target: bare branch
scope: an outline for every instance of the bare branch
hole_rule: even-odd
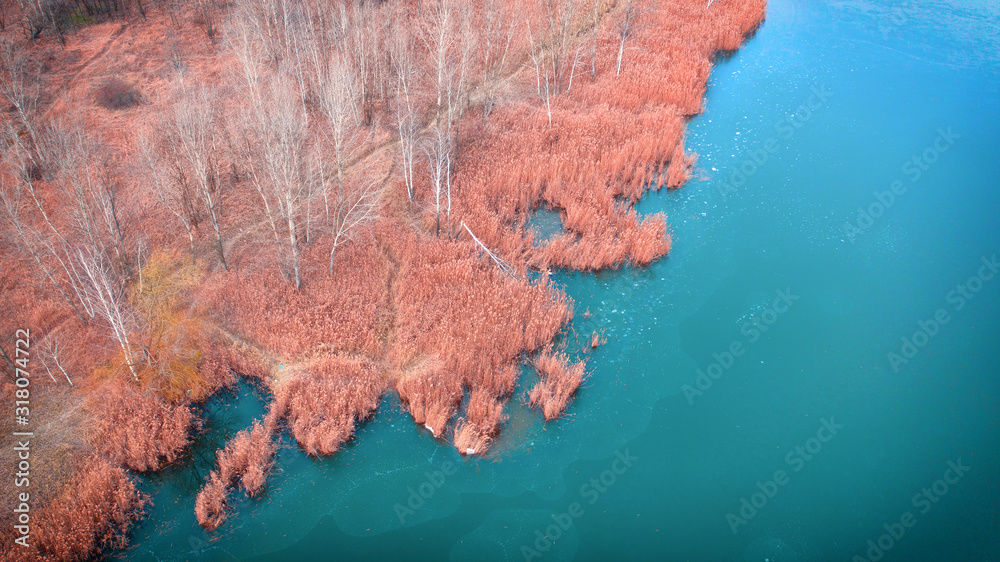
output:
[[[163,206],[181,223],[187,234],[193,258],[195,249],[194,232],[200,219],[195,204],[195,197],[181,173],[180,181],[168,181],[166,166],[161,157],[166,151],[154,146],[153,141],[145,134],[140,134],[137,139],[140,163],[155,198]]]
[[[213,228],[216,240],[216,250],[223,268],[228,270],[228,264],[225,258],[223,238],[221,229],[223,197],[224,193],[220,167],[220,155],[216,113],[216,96],[203,86],[189,87],[179,81],[179,97],[166,124],[171,139],[174,161],[179,173],[179,180],[182,184],[189,176],[192,180],[192,187]],[[181,197],[185,196],[186,186],[180,186]]]
[[[329,272],[333,273],[334,260],[336,251],[341,244],[354,238],[362,226],[369,224],[378,218],[378,209],[382,194],[382,190],[377,180],[363,181],[360,186],[347,192],[341,203],[343,211],[333,228],[333,237],[330,254]]]
[[[304,221],[310,200],[317,192],[315,185],[318,177],[315,151],[310,151],[307,144],[308,134],[301,105],[297,102],[294,87],[288,78],[280,75],[272,80],[267,91],[266,104],[258,110],[260,117],[256,138],[256,147],[248,150],[248,154],[252,160],[250,176],[260,196],[279,247],[284,246],[289,253],[294,284],[297,288],[301,287],[300,257],[300,228]],[[284,231],[286,242],[282,244],[278,235],[279,229]]]
[[[56,381],[51,369],[50,364],[56,368],[66,379],[71,386],[73,386],[73,382],[69,374],[63,366],[60,360],[60,354],[62,353],[64,344],[61,336],[57,333],[50,333],[41,341],[37,350],[36,356],[41,362],[47,373],[54,382]]]
[[[396,120],[403,177],[409,201],[413,203],[414,193],[414,153],[419,134],[418,119],[414,90],[417,71],[413,53],[412,38],[407,27],[400,26],[392,33],[395,39],[392,45],[391,58],[396,80]]]
[[[22,134],[27,134],[32,144],[36,142],[35,120],[38,99],[40,92],[39,82],[40,78],[40,72],[32,67],[24,50],[17,47],[13,42],[3,41],[0,45],[0,95],[14,108],[21,125],[11,132],[18,137]]]
[[[83,296],[89,301],[95,316],[103,321],[110,329],[123,354],[126,365],[135,381],[139,383],[138,368],[144,357],[144,352],[136,347],[133,341],[133,335],[138,331],[139,323],[138,315],[129,306],[125,292],[125,286],[123,281],[115,277],[105,257],[96,249],[86,247],[77,250],[75,260],[82,274]]]
[[[620,75],[622,67],[624,53],[626,49],[626,42],[633,37],[646,26],[645,17],[651,8],[646,0],[627,0],[615,22],[615,26],[619,41],[619,45],[616,62],[616,76]]]
[[[462,220],[461,226],[467,231],[474,241],[487,255],[497,266],[500,271],[512,277],[516,277],[516,270],[508,263],[499,257],[494,253],[482,242],[478,239],[467,225]]]
[[[482,39],[480,40],[482,60],[482,74],[483,107],[484,117],[488,118],[495,102],[496,92],[499,81],[505,66],[512,41],[517,32],[518,27],[513,16],[520,8],[519,1],[515,1],[512,6],[502,0],[481,0],[480,8],[482,12]]]

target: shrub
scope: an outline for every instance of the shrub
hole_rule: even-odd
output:
[[[109,110],[120,110],[130,108],[139,104],[141,100],[141,95],[132,85],[116,77],[111,77],[104,80],[96,89],[96,98],[98,105]]]
[[[225,383],[225,378],[206,376],[212,373],[201,367],[207,351],[213,346],[208,335],[209,325],[204,318],[191,311],[189,293],[202,277],[197,266],[175,253],[158,251],[153,253],[142,267],[141,273],[131,288],[131,303],[142,315],[147,326],[145,348],[150,359],[140,365],[140,378],[147,387],[171,402],[202,399]]]
[[[203,388],[202,392],[193,392],[189,398],[196,401],[221,388],[227,387],[236,382],[236,375],[249,379],[255,379],[260,382],[266,382],[268,373],[267,359],[261,356],[260,352],[244,345],[239,345],[234,342],[225,343],[218,341],[211,341],[205,345],[205,351],[199,366],[199,376],[204,385],[197,388]]]
[[[539,268],[560,267],[582,270],[596,270],[628,264],[645,265],[667,253],[671,244],[662,218],[638,219],[631,207],[648,188],[677,188],[689,179],[696,158],[683,150],[684,118],[700,113],[713,55],[720,50],[735,50],[765,17],[765,0],[717,3],[709,7],[691,0],[658,4],[645,15],[647,26],[637,34],[627,63],[619,75],[612,57],[597,56],[596,72],[544,106],[539,100],[494,109],[489,121],[471,116],[472,143],[463,151],[454,182],[460,187],[456,214],[491,248],[532,254],[531,263]],[[542,248],[532,248],[510,225],[523,224],[530,211],[542,205],[560,209],[567,234],[550,239]],[[601,53],[615,52],[618,44],[611,16],[591,31]]]
[[[516,384],[518,373],[516,366],[524,355],[549,344],[571,317],[572,306],[568,298],[545,280],[535,282],[503,272],[467,237],[456,242],[427,236],[397,234],[394,244],[399,253],[398,290],[394,292],[395,329],[389,354],[401,374],[395,385],[401,399],[416,422],[424,425],[437,437],[443,437],[460,404],[465,389],[470,390],[470,399],[455,431],[454,442],[461,452],[484,452],[502,423],[503,406]]]

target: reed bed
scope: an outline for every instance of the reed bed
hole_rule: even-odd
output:
[[[199,524],[209,530],[217,529],[227,518],[228,498],[230,491],[239,485],[249,497],[256,497],[263,489],[273,464],[276,445],[272,435],[273,430],[265,423],[257,421],[248,429],[240,431],[225,447],[216,453],[216,468],[210,472],[205,484],[196,497],[195,512]]]
[[[585,362],[581,361],[572,364],[565,354],[556,352],[547,351],[538,355],[533,362],[541,380],[531,389],[529,396],[529,405],[541,409],[546,420],[556,419],[563,414],[572,396],[579,388],[585,376]]]
[[[91,407],[95,413],[91,442],[98,452],[112,462],[138,472],[156,471],[179,458],[189,442],[189,435],[195,427],[196,419],[192,410],[187,404],[169,404],[150,393],[141,392],[128,383],[119,380],[105,383],[102,390],[95,393]]]
[[[331,455],[337,452],[343,443],[352,437],[357,424],[369,418],[378,406],[386,385],[382,372],[377,365],[364,360],[341,358],[325,358],[317,362],[279,387],[275,392],[276,410],[284,417],[293,436],[304,451],[312,456]]]
[[[128,533],[142,516],[144,508],[149,502],[149,497],[139,491],[123,469],[97,456],[86,459],[62,491],[39,513],[37,522],[31,526],[33,549],[26,551],[20,546],[14,546],[20,560],[83,560],[95,558],[101,553],[123,548],[127,543]]]

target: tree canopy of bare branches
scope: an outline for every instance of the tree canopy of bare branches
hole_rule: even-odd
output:
[[[175,174],[174,180],[179,185],[175,190],[180,193],[180,199],[191,198],[186,192],[191,191],[202,212],[207,216],[215,234],[217,255],[223,268],[228,269],[225,255],[221,222],[222,218],[224,187],[220,166],[221,154],[215,96],[207,87],[186,85],[182,78],[179,83],[179,97],[165,123],[163,130],[169,149],[170,164]]]

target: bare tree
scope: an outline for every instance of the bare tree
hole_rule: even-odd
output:
[[[146,350],[135,345],[134,334],[138,331],[139,319],[128,303],[125,284],[122,279],[117,278],[102,253],[91,248],[84,247],[77,250],[75,256],[76,264],[81,274],[83,297],[87,302],[95,317],[103,321],[110,329],[123,354],[126,365],[135,381],[139,382],[138,369],[147,354]]]
[[[582,44],[578,44],[573,56],[573,60],[571,66],[569,80],[566,90],[567,93],[571,90],[577,67],[578,67],[583,59],[585,53],[584,50],[584,45]]]
[[[623,61],[623,56],[626,49],[626,42],[641,30],[645,26],[644,17],[649,8],[647,4],[642,0],[627,0],[615,22],[615,27],[619,42],[616,61],[616,76],[620,75]]]
[[[123,210],[119,198],[120,189],[115,175],[110,152],[96,137],[88,134],[80,122],[60,123],[46,129],[45,142],[49,160],[49,172],[53,179],[51,185],[60,196],[62,208],[74,227],[74,238],[97,249],[106,255],[114,257],[113,265],[122,277],[129,278],[132,268],[131,257],[127,247]]]
[[[480,249],[491,259],[501,272],[505,273],[513,278],[517,278],[517,272],[514,267],[491,251],[482,241],[478,239],[469,227],[462,221],[460,226],[465,229]]]
[[[532,61],[536,76],[536,86],[538,95],[542,98],[547,112],[548,122],[550,133],[552,129],[552,116],[551,99],[555,94],[553,85],[556,80],[551,59],[547,54],[544,47],[541,43],[535,41],[534,35],[529,24],[528,28],[529,40],[529,55]]]
[[[52,367],[56,368],[66,379],[72,387],[73,382],[69,374],[61,363],[60,356],[63,351],[63,338],[57,333],[49,333],[40,343],[36,355],[52,380],[56,383],[56,379],[52,372]]]
[[[377,218],[382,191],[377,180],[360,180],[357,184],[346,191],[338,205],[339,211],[333,224],[329,268],[329,273],[333,273],[335,254],[339,246],[353,238],[363,226],[372,222]]]
[[[375,115],[375,107],[380,101],[385,99],[386,89],[386,57],[387,51],[385,38],[388,33],[388,18],[383,14],[377,13],[379,9],[376,3],[366,2],[356,2],[352,4],[347,17],[343,21],[343,25],[347,27],[348,50],[358,77],[359,90],[358,94],[362,112],[362,125],[372,126]]]
[[[247,177],[259,195],[264,208],[268,224],[272,233],[278,260],[283,276],[288,277],[285,267],[283,238],[279,232],[280,222],[279,210],[269,195],[270,191],[266,174],[263,145],[266,141],[264,109],[267,102],[263,96],[258,104],[250,104],[249,109],[236,113],[230,123],[232,130],[229,134],[238,140],[234,143],[235,157],[244,163]]]
[[[450,120],[451,94],[455,91],[456,65],[459,49],[459,41],[455,10],[451,0],[435,0],[425,13],[420,27],[421,37],[430,56],[434,82],[435,102],[435,121]]]
[[[451,141],[449,132],[439,123],[433,130],[434,134],[423,149],[428,161],[428,168],[430,173],[433,199],[433,212],[435,216],[435,234],[440,236],[441,224],[441,211],[445,210],[449,236],[451,235],[450,224],[451,198]]]
[[[32,42],[48,27],[55,29],[61,44],[65,45],[64,31],[57,13],[59,5],[58,0],[18,0],[22,27]]]
[[[339,57],[334,57],[325,68],[319,69],[316,95],[320,109],[327,120],[329,135],[334,151],[338,192],[342,199],[345,163],[355,149],[361,144],[358,137],[359,98],[360,84],[354,71],[348,62]]]
[[[4,214],[22,244],[42,271],[81,318],[95,315],[83,293],[83,282],[76,261],[77,248],[84,244],[101,253],[116,256],[113,262],[117,276],[127,279],[130,274],[130,258],[125,245],[126,238],[118,195],[118,189],[107,153],[96,137],[86,135],[79,124],[67,126],[58,124],[39,132],[38,153],[46,155],[44,159],[32,159],[29,150],[19,137],[9,151],[14,166],[15,184],[3,190]],[[39,186],[42,168],[49,180],[44,191]],[[33,216],[27,214],[33,206]]]
[[[20,123],[14,124],[8,134],[12,137],[27,134],[30,144],[36,143],[36,130],[35,123],[37,103],[40,92],[40,71],[30,63],[24,50],[17,47],[13,42],[3,41],[0,45],[0,94],[3,98],[14,110]]]
[[[178,17],[179,6],[180,0],[159,0],[158,4],[163,7],[164,11],[167,13],[172,25],[175,27],[180,27],[180,23]]]
[[[408,199],[412,204],[414,196],[414,172],[415,148],[419,141],[419,127],[415,111],[408,99],[405,105],[400,104],[397,108],[397,127],[399,138],[399,146],[405,186],[407,191]],[[406,95],[404,91],[403,95],[405,100]]]
[[[250,178],[260,197],[279,250],[279,260],[284,261],[283,255],[286,250],[291,261],[291,274],[296,288],[301,287],[300,257],[300,228],[305,219],[304,208],[308,206],[310,197],[316,193],[316,153],[308,151],[307,140],[308,132],[294,88],[287,77],[278,76],[272,80],[263,107],[252,109],[259,118],[255,125],[245,118],[243,122]]]
[[[175,169],[172,182],[165,162],[161,156],[165,151],[145,134],[140,134],[137,140],[141,167],[156,200],[168,210],[182,225],[186,231],[193,258],[195,251],[194,233],[201,219],[198,209],[197,195],[191,188],[183,169]],[[177,163],[176,159],[172,162]]]
[[[307,102],[310,93],[311,85],[315,83],[310,72],[316,67],[312,64],[316,57],[316,46],[322,42],[321,38],[316,35],[316,29],[309,17],[312,12],[303,8],[300,2],[293,7],[293,11],[287,31],[289,52],[281,69],[295,80],[297,93],[302,106],[306,127],[308,127],[310,118]]]
[[[120,200],[119,189],[110,153],[97,137],[86,133],[80,122],[56,123],[38,131],[34,150],[26,145],[28,139],[16,136],[8,151],[13,172],[11,185],[0,183],[0,199],[2,214],[18,242],[78,316],[85,321],[97,321],[105,325],[120,348],[133,378],[138,380],[138,371],[144,352],[135,339],[141,332],[141,322],[128,303],[127,290],[132,274],[132,252],[126,244],[127,215]],[[42,348],[46,369],[51,369],[49,360],[70,380],[59,358],[57,345],[48,356]]]
[[[216,113],[216,100],[214,94],[204,87],[187,87],[180,81],[180,97],[175,104],[166,124],[168,134],[173,150],[171,155],[178,175],[177,182],[191,181],[191,188],[197,195],[200,204],[211,224],[215,235],[217,254],[224,269],[229,270],[225,257],[223,238],[221,229],[223,194],[223,186],[220,168],[220,155]]]
[[[196,0],[195,5],[197,12],[198,22],[212,43],[215,44],[218,33],[218,27],[217,23],[219,7],[216,0]]]
[[[261,103],[261,85],[262,75],[265,69],[266,53],[263,32],[250,8],[246,6],[248,0],[243,0],[230,19],[230,42],[232,50],[238,63],[238,75],[242,80],[252,107],[258,107]]]
[[[558,96],[562,91],[563,83],[567,81],[567,74],[572,75],[580,57],[577,33],[573,26],[578,8],[578,0],[539,0],[540,21],[535,24],[536,31],[531,34],[531,56],[536,69],[536,74],[539,78],[539,94],[541,94],[542,78],[547,75],[551,93]]]
[[[481,55],[483,105],[484,118],[488,118],[494,104],[497,87],[505,65],[510,48],[518,27],[512,15],[520,9],[517,1],[510,7],[502,0],[480,0],[480,5],[482,24],[481,30],[480,51]]]
[[[400,26],[393,32],[394,40],[392,44],[391,59],[396,80],[396,120],[403,177],[409,201],[413,203],[414,193],[414,164],[415,148],[418,140],[419,128],[414,88],[417,73],[409,29],[404,26]]]
[[[456,160],[454,149],[456,145],[457,125],[466,106],[467,80],[474,42],[469,25],[468,11],[453,4],[453,0],[437,0],[424,15],[420,28],[423,41],[430,55],[435,103],[434,130],[424,149],[428,162],[432,183],[436,232],[440,235],[441,213],[444,209],[446,213],[448,236],[452,235],[450,217],[453,164]]]
[[[290,0],[245,0],[241,2],[252,16],[261,31],[264,41],[263,45],[268,59],[278,68],[290,52],[290,30],[292,26],[293,14],[296,2]]]
[[[23,190],[20,185],[10,188],[0,179],[0,208],[3,212],[3,216],[11,228],[18,246],[29,254],[39,269],[80,319],[84,321],[84,316],[78,307],[77,301],[69,295],[74,292],[75,287],[70,276],[68,284],[59,278],[47,262],[51,255],[55,256],[60,263],[65,264],[54,245],[43,240],[41,234],[31,227],[30,219],[26,219],[24,209],[25,205],[22,199]],[[65,269],[68,275],[69,270]]]
[[[592,38],[591,51],[591,77],[593,80],[596,76],[596,62],[598,47],[598,29],[600,18],[600,6],[601,0],[593,0],[592,11],[592,25],[591,34]]]
[[[570,90],[578,66],[584,55],[584,45],[578,41],[577,33],[573,26],[573,22],[578,6],[578,0],[540,0],[540,21],[533,24],[528,19],[529,55],[536,73],[536,85],[538,94],[542,99],[547,112],[550,131],[552,127],[552,98],[563,92],[563,84],[567,83],[565,91]]]

